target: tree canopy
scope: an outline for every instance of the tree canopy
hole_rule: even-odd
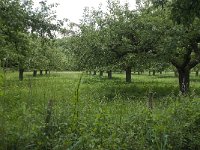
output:
[[[56,32],[60,31],[62,25],[60,20],[56,22],[56,16],[51,9],[57,4],[47,5],[46,1],[40,1],[40,7],[34,9],[34,5],[33,1],[29,0],[21,2],[20,0],[0,0],[0,31],[1,46],[0,50],[1,52],[0,58],[2,62],[7,63],[7,65],[18,68],[19,70],[19,79],[22,80],[23,76],[24,69],[49,69],[49,66],[56,62],[52,60],[55,57],[60,54],[54,52],[54,51],[50,52],[52,47],[53,40],[52,39],[56,37]]]

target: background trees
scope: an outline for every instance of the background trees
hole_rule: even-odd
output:
[[[199,64],[200,58],[199,48],[200,38],[200,25],[198,8],[199,1],[188,2],[187,0],[183,1],[176,0],[170,1],[164,0],[160,1],[154,0],[141,0],[137,1],[137,10],[129,10],[128,4],[122,6],[118,1],[108,1],[106,12],[100,6],[97,10],[93,9],[85,8],[83,18],[79,25],[74,23],[69,23],[69,29],[62,29],[63,21],[56,21],[56,17],[52,10],[56,5],[47,5],[46,1],[41,1],[39,8],[33,9],[33,2],[30,0],[23,3],[17,0],[11,1],[1,0],[0,37],[1,50],[0,57],[5,66],[18,68],[19,72],[19,79],[22,80],[24,69],[30,69],[34,70],[34,77],[39,69],[41,74],[43,70],[52,70],[62,69],[77,70],[100,71],[107,71],[110,73],[115,68],[126,71],[126,81],[131,83],[131,69],[141,72],[145,69],[154,72],[161,72],[170,63],[176,68],[179,75],[179,82],[180,90],[183,94],[189,90],[189,73],[192,68]],[[55,39],[56,35],[60,31],[66,36],[61,39]]]
[[[18,65],[19,71],[19,79],[22,80],[23,78],[23,73],[25,65],[26,59],[28,57],[29,45],[29,35],[28,31],[29,27],[29,23],[30,9],[30,3],[22,4],[18,1],[17,0],[13,1],[9,1],[1,0],[0,3],[1,3],[0,8],[1,6],[1,27],[2,25],[1,32],[1,37],[4,37],[6,48],[8,44],[9,46],[10,44],[9,49],[0,49],[5,52],[4,53],[4,59],[9,59],[10,56],[8,51],[12,50],[11,54],[15,61]]]
[[[79,33],[68,39],[68,45],[71,45],[70,49],[75,59],[74,65],[80,66],[75,68],[91,70],[112,70],[109,68],[119,68],[126,71],[126,81],[131,83],[131,68],[135,66],[134,70],[141,70],[146,69],[152,71],[154,75],[156,71],[160,72],[171,63],[176,68],[179,75],[179,84],[180,90],[183,94],[189,90],[189,71],[199,63],[199,24],[198,13],[194,10],[196,15],[194,19],[190,21],[186,19],[190,24],[190,26],[184,24],[184,21],[176,20],[176,15],[182,11],[174,12],[174,9],[184,9],[177,6],[178,1],[155,1],[137,1],[138,6],[139,6],[137,11],[133,11],[129,10],[128,5],[122,6],[116,1],[109,1],[107,7],[107,11],[100,10],[89,10],[89,8],[85,9],[85,13],[81,23]],[[174,23],[174,22],[183,23],[183,25]],[[182,2],[184,6],[188,2]]]
[[[45,69],[49,68],[50,58],[52,54],[57,55],[58,53],[52,53],[47,50],[51,49],[49,44],[49,40],[55,37],[55,32],[59,31],[61,26],[61,22],[55,23],[56,19],[55,14],[50,10],[57,5],[47,5],[45,0],[40,2],[40,7],[36,9],[33,8],[33,2],[30,0],[22,2],[18,0],[1,0],[0,3],[0,24],[1,28],[0,30],[1,46],[0,51],[1,49],[1,61],[8,63],[9,67],[13,66],[18,67],[19,73],[19,79],[23,81],[23,75],[24,69],[28,69],[32,68],[37,69]]]

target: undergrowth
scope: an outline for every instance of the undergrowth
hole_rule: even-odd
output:
[[[98,150],[108,149],[155,150],[178,149],[189,150],[200,149],[200,101],[198,88],[200,84],[196,82],[194,77],[192,77],[192,93],[188,96],[181,96],[178,91],[177,83],[177,79],[170,75],[155,76],[157,77],[142,75],[133,75],[133,82],[129,84],[125,84],[122,74],[115,74],[114,79],[110,80],[105,77],[91,76],[84,75],[71,72],[73,73],[54,73],[48,76],[32,78],[28,72],[23,82],[18,81],[16,73],[7,73],[5,82],[2,88],[3,91],[0,100],[1,121],[0,122],[0,149],[5,150],[19,149],[20,150],[36,150],[45,149],[64,150],[68,149],[73,150],[83,149],[87,150],[100,149]],[[153,104],[153,109],[147,108],[148,95],[149,91],[154,93]]]

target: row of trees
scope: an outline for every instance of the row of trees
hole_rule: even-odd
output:
[[[192,2],[188,0],[183,1],[175,0],[137,0],[137,10],[129,10],[128,4],[123,6],[117,1],[108,1],[107,12],[103,11],[100,6],[98,10],[86,8],[84,11],[84,15],[79,26],[79,32],[71,36],[64,39],[65,50],[70,54],[72,62],[76,67],[76,69],[85,69],[91,71],[91,70],[98,71],[108,71],[110,74],[112,69],[119,68],[126,71],[126,81],[131,83],[131,68],[138,70],[150,69],[160,71],[171,64],[175,67],[179,75],[179,84],[181,93],[186,93],[189,89],[189,78],[190,70],[199,64],[200,58],[200,35],[199,4],[198,0]]]
[[[100,7],[96,9],[85,8],[82,20],[79,24],[70,23],[68,30],[62,28],[64,22],[56,19],[56,14],[51,10],[58,4],[47,5],[47,1],[40,1],[40,8],[34,8],[33,0],[27,0],[22,2],[19,0],[0,0],[0,59],[4,67],[15,66],[19,71],[19,79],[22,81],[24,69],[33,69],[36,76],[38,70],[70,69],[75,70],[100,71],[100,72],[107,71],[110,78],[112,77],[112,70],[117,69],[126,70],[126,81],[131,82],[131,70],[141,72],[146,69],[153,71],[157,71],[161,72],[172,64],[176,69],[179,75],[179,82],[180,90],[183,94],[189,90],[189,74],[190,70],[198,65],[200,60],[200,15],[199,10],[200,4],[199,0],[141,0],[137,0],[137,10],[130,10],[128,4],[122,5],[117,1],[108,0],[107,5],[107,12]],[[67,36],[61,39],[56,39],[56,35],[61,35],[60,33]]]
[[[61,30],[63,22],[59,20],[57,21],[55,13],[53,13],[52,8],[56,7],[58,4],[47,5],[47,1],[41,1],[39,7],[36,9],[32,0],[21,1],[19,0],[0,0],[0,54],[1,66],[5,68],[8,67],[13,67],[18,68],[19,72],[19,79],[23,81],[23,73],[25,69],[34,70],[34,77],[37,73],[37,70],[43,70],[58,69],[64,66],[65,62],[65,55],[63,52],[56,48],[56,44],[55,40],[56,34]]]

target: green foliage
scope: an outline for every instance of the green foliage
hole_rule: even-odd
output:
[[[40,6],[38,8],[34,8],[34,4],[32,0],[21,1],[17,0],[0,0],[0,34],[1,43],[0,53],[0,60],[4,62],[4,69],[8,68],[21,69],[21,70],[28,69],[43,69],[47,70],[52,69],[63,69],[64,64],[65,60],[64,54],[60,51],[56,50],[51,39],[55,38],[55,32],[59,32],[62,26],[63,22],[59,20],[55,23],[56,18],[55,13],[51,10],[58,5],[56,4],[47,5],[47,1],[40,2]]]
[[[80,81],[80,73],[65,72],[63,73],[53,73],[52,76],[31,78],[28,72],[23,83],[17,81],[16,73],[8,73],[5,83],[5,94],[0,102],[3,109],[1,113],[3,119],[0,123],[1,134],[0,139],[2,149],[11,149],[15,148],[20,149],[150,149],[198,149],[200,145],[199,124],[200,113],[199,109],[200,105],[199,94],[199,84],[192,81],[192,87],[196,89],[197,94],[193,93],[188,97],[183,97],[179,95],[174,86],[175,78],[173,78],[171,73],[169,74],[153,77],[146,75],[135,76],[135,82],[130,84],[125,84],[122,78],[122,74],[114,74],[114,80],[109,80],[103,77],[101,78],[83,75]],[[154,99],[154,108],[150,111],[146,105],[148,91],[156,92]],[[192,79],[197,79],[192,76]]]
[[[97,10],[86,8],[84,11],[84,16],[79,27],[81,32],[73,36],[66,39],[66,47],[71,53],[74,65],[79,68],[83,69],[92,70],[108,70],[111,68],[115,68],[126,69],[127,66],[134,66],[134,64],[144,64],[144,58],[143,56],[145,51],[143,47],[149,51],[147,42],[147,47],[143,46],[145,42],[141,35],[145,36],[145,33],[141,33],[141,26],[143,25],[140,20],[139,14],[136,12],[128,10],[128,4],[121,6],[118,2],[114,1],[109,1],[107,4],[108,10],[109,11],[105,12],[100,8]],[[154,39],[153,39],[155,41],[159,41]],[[151,46],[154,44],[152,42]]]
[[[191,25],[196,18],[200,18],[200,12],[199,14],[200,6],[200,1],[198,0],[192,0],[194,1],[188,0],[173,0],[172,3],[172,16],[173,20],[177,22],[178,24]]]
[[[161,6],[163,9],[165,4],[166,6],[166,3],[169,1],[167,0],[151,0],[153,5],[156,7]]]

